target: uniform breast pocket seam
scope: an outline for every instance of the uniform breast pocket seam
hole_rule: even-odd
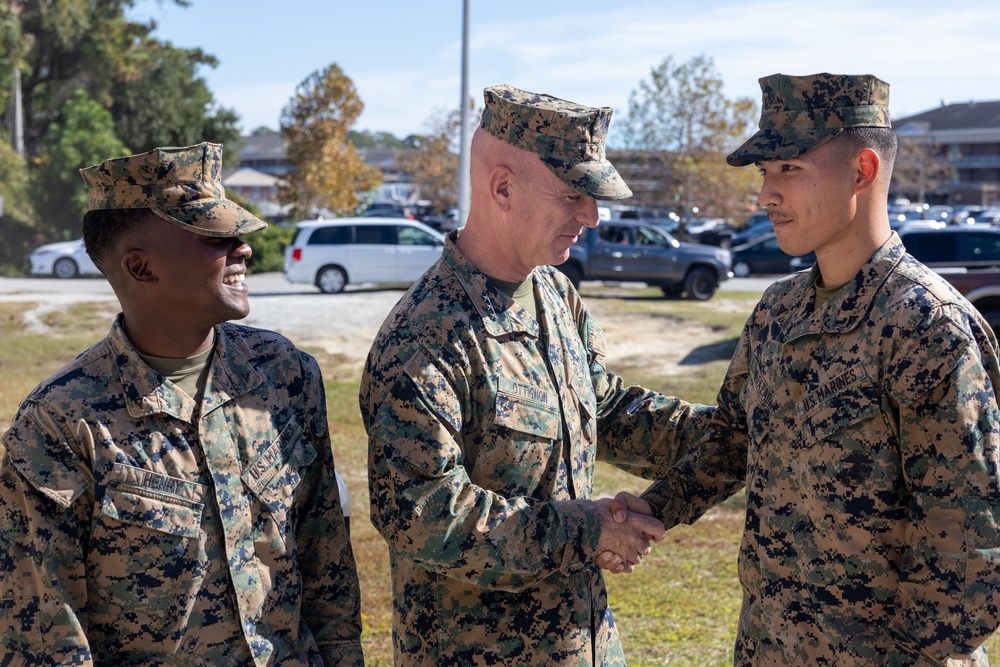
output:
[[[303,440],[301,427],[295,422],[291,420],[281,431],[266,449],[252,462],[241,475],[242,482],[256,495],[265,488],[277,474],[279,470],[293,461],[298,448],[299,442]],[[311,459],[305,463],[303,467],[316,458],[314,449]]]
[[[555,440],[558,436],[560,418],[558,409],[551,406],[502,391],[498,391],[496,400],[495,423],[516,431]],[[507,401],[512,405],[502,408],[500,404],[503,399]],[[537,417],[532,421],[526,421],[522,418],[518,418],[519,414],[523,417]]]
[[[859,379],[813,405],[809,405],[810,398],[818,392],[812,393],[797,404],[796,408],[801,426],[800,437],[797,441],[801,449],[807,449],[831,436],[841,430],[879,414],[880,408],[876,386],[866,375],[862,375]],[[829,412],[834,421],[818,428],[815,424],[817,416]],[[861,407],[855,410],[842,406],[845,400],[853,397]]]
[[[101,514],[109,518],[160,533],[185,538],[197,538],[200,534],[201,519],[204,507],[203,503],[184,499],[130,485],[121,485],[106,489],[101,508]]]

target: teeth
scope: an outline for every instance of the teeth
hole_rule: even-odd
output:
[[[243,274],[232,274],[224,277],[224,283],[232,285],[242,285],[244,277]]]

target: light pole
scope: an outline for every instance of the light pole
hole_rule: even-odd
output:
[[[457,226],[461,227],[465,225],[468,215],[470,203],[470,176],[469,161],[470,147],[468,125],[469,108],[468,99],[468,38],[469,16],[469,0],[463,0],[462,55],[461,69],[460,138],[459,170],[458,179],[458,215]]]
[[[13,71],[13,80],[14,90],[13,103],[12,126],[13,147],[18,155],[23,159],[25,155],[23,125],[23,115],[21,93],[21,77],[20,68],[15,65]]]

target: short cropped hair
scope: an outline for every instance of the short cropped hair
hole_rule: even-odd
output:
[[[890,128],[862,127],[847,128],[834,140],[840,142],[847,148],[858,150],[862,148],[870,148],[878,154],[882,165],[881,169],[888,184],[897,152],[898,142],[895,132]]]
[[[118,259],[111,256],[122,239],[133,234],[155,214],[148,208],[137,208],[135,209],[113,209],[91,210],[85,214],[83,222],[83,238],[86,251],[97,267],[107,276],[106,263]]]

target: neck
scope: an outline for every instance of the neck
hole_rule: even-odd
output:
[[[139,352],[152,356],[179,359],[193,357],[210,349],[214,342],[215,332],[213,327],[194,329],[190,327],[174,327],[161,321],[126,315],[124,321],[126,335]]]
[[[465,227],[460,233],[456,242],[457,247],[462,253],[479,271],[495,279],[512,283],[520,283],[526,280],[531,273],[531,269],[526,270],[515,266],[510,257],[503,236],[497,232],[498,227],[494,224],[475,218],[471,210]]]
[[[851,281],[872,256],[888,239],[892,233],[888,221],[888,215],[884,208],[879,212],[866,212],[862,215],[857,215],[854,222],[836,242],[815,250],[820,273],[819,287],[838,288]]]

